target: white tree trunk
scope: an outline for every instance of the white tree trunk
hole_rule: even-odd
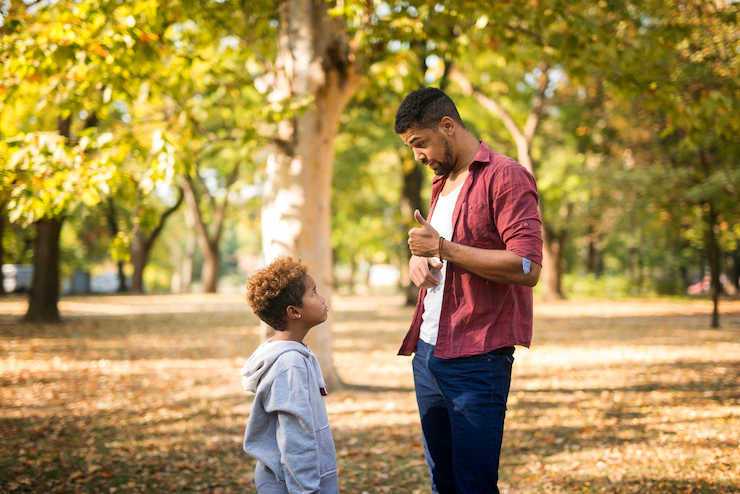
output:
[[[331,216],[330,201],[334,153],[333,142],[344,107],[359,86],[360,80],[350,53],[342,18],[328,18],[326,2],[311,0],[289,0],[280,5],[281,29],[275,86],[270,99],[277,102],[311,100],[312,104],[297,116],[280,124],[275,149],[268,159],[262,214],[263,253],[266,262],[288,255],[300,258],[307,265],[320,293],[331,307],[332,286]],[[328,385],[335,388],[342,385],[332,362],[331,311],[329,320],[308,333],[307,342],[316,354]]]

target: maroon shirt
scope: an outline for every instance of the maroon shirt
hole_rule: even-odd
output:
[[[481,144],[460,192],[452,216],[453,234],[450,240],[456,243],[484,249],[508,250],[541,265],[542,261],[542,237],[538,203],[538,195],[534,178],[523,166],[506,156],[492,152],[482,140]],[[434,356],[446,359],[483,354],[499,348],[515,345],[530,346],[532,337],[533,303],[532,287],[492,282],[448,261],[438,334]],[[398,355],[412,355],[418,343],[426,290],[422,289],[419,294],[411,325]],[[439,176],[433,179],[430,218],[447,177]]]

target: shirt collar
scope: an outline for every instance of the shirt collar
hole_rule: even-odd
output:
[[[472,163],[471,164],[471,168],[476,168],[480,164],[486,164],[491,162],[492,158],[492,152],[485,142],[481,140],[479,143],[479,147],[477,152]],[[449,175],[444,175],[442,176],[434,176],[432,183],[435,184],[441,180],[446,179]]]

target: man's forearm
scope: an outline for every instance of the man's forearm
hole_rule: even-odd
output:
[[[530,273],[525,274],[522,264],[522,257],[511,251],[482,249],[459,244],[444,240],[442,244],[442,258],[488,280],[500,283],[515,284],[533,287],[537,284],[541,268],[540,264],[532,263]]]

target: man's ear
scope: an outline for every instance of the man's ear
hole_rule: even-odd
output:
[[[443,132],[446,136],[451,136],[454,134],[456,126],[454,120],[448,116],[442,118],[438,127],[439,131]]]

